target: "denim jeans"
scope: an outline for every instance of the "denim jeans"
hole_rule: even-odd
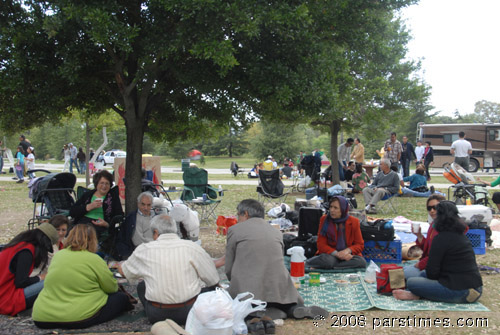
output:
[[[4,163],[2,154],[0,151],[0,173],[2,173]]]
[[[20,180],[24,180],[24,165],[23,163],[19,164],[21,165],[21,170],[18,170],[16,165],[15,171],[16,173],[16,174],[19,179]]]
[[[403,195],[407,195],[415,197],[429,197],[431,194],[430,190],[426,192],[418,192],[410,189],[406,187],[401,188]]]
[[[412,277],[407,280],[407,289],[417,296],[428,300],[451,303],[469,303],[466,299],[469,294],[470,289],[460,290],[453,290],[446,287],[441,284],[436,280],[429,279],[425,277]],[[477,301],[481,295],[482,291],[482,287],[475,288],[480,294],[473,302]]]
[[[86,166],[85,161],[79,161],[80,167],[80,171],[78,171],[82,174],[84,174],[86,170],[85,168]]]
[[[419,268],[415,267],[415,264],[411,264],[411,265],[404,266],[403,269],[405,277],[405,279],[410,279],[408,278],[414,277],[425,276],[425,270],[420,270]]]
[[[42,280],[38,282],[26,287],[23,289],[26,303],[26,309],[28,309],[32,307],[38,295],[41,291],[42,290],[44,285],[44,281]]]
[[[77,161],[76,157],[75,159],[71,158],[70,161],[69,172],[72,173],[73,173],[73,164],[74,164],[79,174],[79,171],[80,173],[79,168],[77,162]]]

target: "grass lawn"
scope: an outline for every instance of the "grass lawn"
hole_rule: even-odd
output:
[[[480,302],[489,308],[492,312],[480,313],[450,312],[437,311],[429,312],[414,311],[410,312],[386,311],[373,309],[361,312],[337,312],[332,314],[351,316],[365,317],[367,321],[367,326],[363,328],[350,326],[342,328],[342,334],[375,333],[371,326],[374,320],[386,318],[405,318],[412,317],[449,318],[453,324],[458,318],[487,318],[488,326],[483,328],[467,327],[439,328],[435,327],[423,329],[400,327],[396,321],[395,327],[380,327],[375,332],[383,334],[405,334],[417,331],[424,331],[431,334],[470,334],[483,333],[498,334],[500,323],[500,275],[489,275],[483,274],[484,292]],[[0,243],[6,243],[17,234],[26,228],[28,219],[32,217],[34,204],[28,197],[27,183],[19,184],[9,181],[0,183],[0,228],[2,233],[0,237]],[[216,215],[235,215],[238,202],[246,198],[257,198],[255,186],[241,185],[223,185],[226,191],[222,202],[216,211]],[[396,213],[373,215],[377,217],[392,217],[400,215],[412,220],[424,221],[427,217],[425,206],[426,198],[410,198],[403,197],[395,199]],[[277,328],[277,334],[329,334],[335,332],[335,328],[331,328],[326,325],[321,328],[315,327],[311,320],[294,321],[286,319],[284,325]],[[225,237],[215,234],[215,222],[202,224],[201,237],[203,247],[214,257],[223,256],[225,247]],[[478,263],[496,268],[500,267],[500,250],[488,250],[486,254],[477,256]],[[231,159],[212,160],[207,158],[206,167],[223,168],[229,168]],[[293,209],[296,198],[304,198],[304,193],[294,193],[289,195],[287,202]],[[162,179],[179,179],[179,174],[166,174]],[[364,208],[364,203],[362,196],[357,194],[358,208]],[[436,183],[446,183],[445,179],[441,177],[433,177],[432,181]],[[218,175],[214,178],[235,178],[229,175]],[[251,160],[242,160],[242,166],[250,165]],[[174,185],[182,188],[182,183]],[[245,179],[246,175],[236,177]],[[447,189],[441,189],[445,194]],[[166,165],[170,165],[166,159]]]

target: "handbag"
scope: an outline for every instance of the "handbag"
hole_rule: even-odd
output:
[[[370,240],[379,241],[391,241],[395,239],[394,232],[394,228],[391,224],[391,227],[387,228],[384,227],[387,221],[387,220],[380,219],[373,222],[362,223],[360,227],[362,235],[364,241]]]
[[[402,267],[395,264],[381,264],[380,268],[380,272],[376,272],[377,293],[384,295],[391,295],[393,290],[398,289],[405,289],[405,279],[404,272]]]
[[[18,171],[22,171],[23,170],[23,166],[19,164],[15,166],[16,170]]]

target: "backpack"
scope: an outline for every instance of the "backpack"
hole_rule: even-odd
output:
[[[381,264],[380,268],[380,272],[376,272],[377,293],[384,295],[391,295],[394,289],[405,289],[405,279],[404,272],[402,267],[395,264]]]
[[[389,228],[384,227],[388,221],[383,219],[379,219],[373,222],[366,222],[366,225],[363,221],[360,227],[362,235],[364,241],[374,240],[375,241],[393,241],[395,237],[394,227],[391,224]]]

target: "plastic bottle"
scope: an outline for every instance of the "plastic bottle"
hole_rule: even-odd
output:
[[[223,194],[223,189],[221,185],[220,186],[219,184],[218,189],[219,194],[222,198]]]
[[[292,281],[296,287],[300,287],[300,283],[304,281],[305,275],[305,262],[306,258],[304,254],[305,252],[304,248],[300,246],[295,246],[287,250],[287,255],[291,255],[291,261],[290,266],[291,264],[290,274],[292,278]]]

